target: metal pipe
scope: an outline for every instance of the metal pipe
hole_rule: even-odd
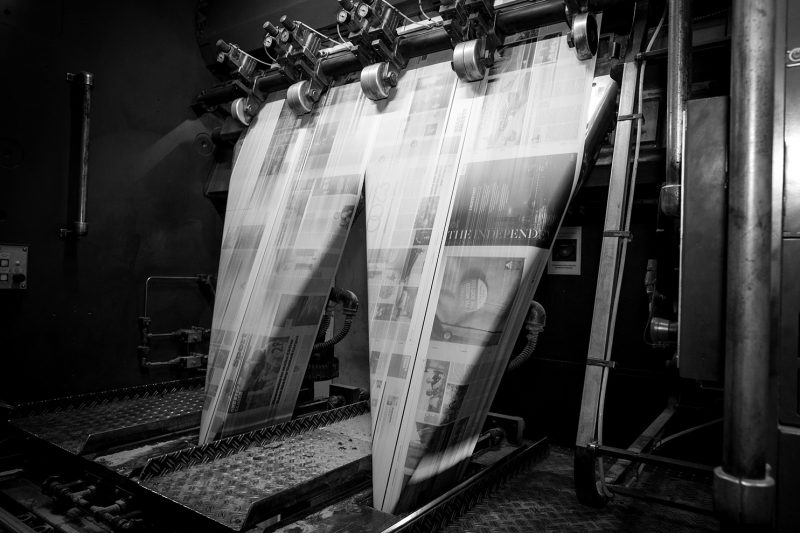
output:
[[[667,135],[666,182],[661,192],[662,211],[668,216],[680,216],[681,182],[686,121],[686,109],[690,86],[692,41],[691,28],[691,0],[669,0],[669,27],[668,35],[669,43],[667,79]]]
[[[83,237],[88,233],[87,214],[88,186],[88,176],[90,129],[91,95],[93,84],[93,74],[82,70],[77,77],[82,84],[82,98],[79,153],[79,194],[78,217],[74,224],[74,232],[76,236]]]
[[[773,98],[773,59],[772,50],[773,20],[764,14],[773,12],[774,1],[766,0],[736,0],[734,4],[732,41],[735,47],[732,57],[729,200],[727,329],[728,333],[726,385],[726,434],[723,463],[726,472],[744,477],[759,478],[765,475],[765,443],[769,354],[769,308],[771,193],[772,134]]]
[[[767,445],[770,428],[768,413],[773,399],[769,386],[770,349],[771,193],[775,58],[774,49],[775,1],[770,0],[733,0],[732,47],[728,212],[726,342],[723,447],[722,466],[715,469],[715,503],[723,523],[736,526],[768,526],[771,521],[774,495],[774,484],[767,461]]]

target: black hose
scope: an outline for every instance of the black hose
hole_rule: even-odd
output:
[[[507,368],[507,372],[515,371],[519,368],[531,357],[535,350],[538,339],[538,333],[533,336],[533,339],[528,342],[521,352],[510,361]]]
[[[331,319],[331,315],[326,311],[321,321],[315,341],[318,344],[324,341],[329,327]]]
[[[345,315],[344,323],[341,329],[330,339],[324,342],[316,343],[313,347],[312,352],[322,352],[332,347],[343,339],[348,333],[352,324],[352,315]]]
[[[327,311],[323,318],[312,352],[316,353],[324,351],[332,347],[339,342],[348,334],[351,327],[353,319],[359,308],[359,304],[358,297],[351,291],[332,286],[329,297],[330,301],[342,304],[345,317],[341,330],[334,334],[332,338],[326,341],[322,341],[330,324],[330,315]]]
[[[526,323],[527,335],[527,344],[520,353],[510,359],[506,372],[510,372],[518,369],[529,359],[534,352],[538,341],[538,336],[545,327],[546,319],[546,313],[544,308],[537,301],[532,301],[528,314]]]

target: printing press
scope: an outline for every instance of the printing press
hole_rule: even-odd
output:
[[[161,136],[158,97],[131,96],[143,115],[97,119],[98,110],[112,109],[111,81],[88,71],[68,75],[69,95],[56,104],[72,110],[64,144],[70,158],[61,192],[69,221],[47,235],[17,222],[17,198],[30,194],[20,177],[0,200],[0,293],[3,345],[19,359],[9,365],[0,390],[0,531],[283,531],[287,532],[522,531],[585,529],[645,531],[792,531],[800,525],[798,470],[798,314],[795,125],[800,5],[792,1],[510,0],[240,2],[237,6],[209,0],[180,7],[157,23],[162,6],[136,7],[153,26],[153,53],[169,44],[179,12],[192,15],[196,35],[180,67],[170,87],[129,81],[141,94],[177,93],[186,109]],[[16,177],[30,168],[31,149],[10,133],[0,148],[0,171]],[[430,189],[411,213],[405,188],[387,195],[392,216],[377,209],[376,192],[389,181],[421,179]],[[68,21],[104,19],[96,6],[48,18],[54,42],[80,40]],[[569,146],[570,121],[580,121],[580,137],[563,172],[549,146]],[[17,4],[7,10],[9,39],[33,26],[32,16]],[[575,110],[535,99],[547,84],[552,103],[572,90],[587,97]],[[99,159],[131,180],[117,187],[93,168]],[[538,182],[529,197],[526,187],[536,174],[565,176],[563,187]],[[124,60],[115,56],[112,70],[125,86]],[[71,354],[40,365],[38,352]],[[399,236],[410,235],[408,254],[397,252]],[[50,319],[34,329],[19,316]],[[312,219],[330,205],[335,220]],[[129,122],[138,134],[110,134]],[[515,181],[501,181],[511,159]],[[99,35],[90,53],[104,57]],[[118,142],[137,155],[122,158]],[[62,262],[60,271],[36,256]]]

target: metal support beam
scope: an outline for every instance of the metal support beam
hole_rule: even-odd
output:
[[[651,423],[627,449],[630,453],[640,454],[650,449],[663,432],[665,426],[671,420],[675,413],[675,400],[671,398],[669,404]],[[633,463],[627,459],[620,459],[606,472],[606,483],[619,483],[622,478],[628,469]]]
[[[715,470],[715,504],[723,524],[736,528],[770,528],[774,503],[774,483],[766,457],[768,437],[772,396],[769,386],[770,346],[771,193],[773,146],[775,1],[771,0],[733,0],[732,43],[728,232],[725,390],[723,464]]]
[[[629,170],[630,140],[633,125],[631,119],[618,122],[616,130],[604,230],[609,233],[603,239],[587,360],[610,362],[619,292],[627,244],[627,240],[612,233],[628,229],[634,187]],[[596,444],[601,434],[604,398],[603,389],[610,365],[587,364],[584,379],[584,385],[576,444],[574,476],[577,496],[581,502],[591,505],[603,505],[608,496],[598,490],[597,483],[595,454],[589,450],[590,445]],[[618,112],[618,117],[633,114],[638,72],[636,63],[632,61],[624,64]]]
[[[686,124],[686,108],[690,86],[692,41],[691,26],[691,0],[669,0],[669,43],[667,93],[667,141],[666,182],[661,192],[661,207],[664,214],[671,216],[679,216],[681,199],[681,182]]]

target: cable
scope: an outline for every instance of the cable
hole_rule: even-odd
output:
[[[430,21],[431,19],[424,10],[422,6],[422,0],[418,0],[419,11],[424,18]]]
[[[310,31],[316,34],[324,39],[333,43],[340,44],[346,44],[343,42],[341,42],[329,37],[314,29],[309,26],[303,22],[301,21],[297,21],[297,23],[301,25]]]
[[[255,60],[271,68],[278,66],[277,63],[277,58],[273,57],[270,53],[266,47],[263,47],[266,56],[272,61],[272,64],[269,64],[260,60],[257,58],[253,57]]]
[[[344,43],[345,40],[344,39],[341,33],[340,28],[340,23],[337,21],[336,27],[337,31],[337,33],[341,42]]]
[[[653,446],[652,451],[654,451],[661,447],[668,442],[675,439],[686,435],[696,431],[719,423],[723,421],[723,418],[718,418],[711,421],[695,426],[689,428],[678,432],[658,440]]]
[[[416,22],[407,16],[394,6],[386,0],[381,0],[383,3],[398,14],[408,22],[412,24]]]

